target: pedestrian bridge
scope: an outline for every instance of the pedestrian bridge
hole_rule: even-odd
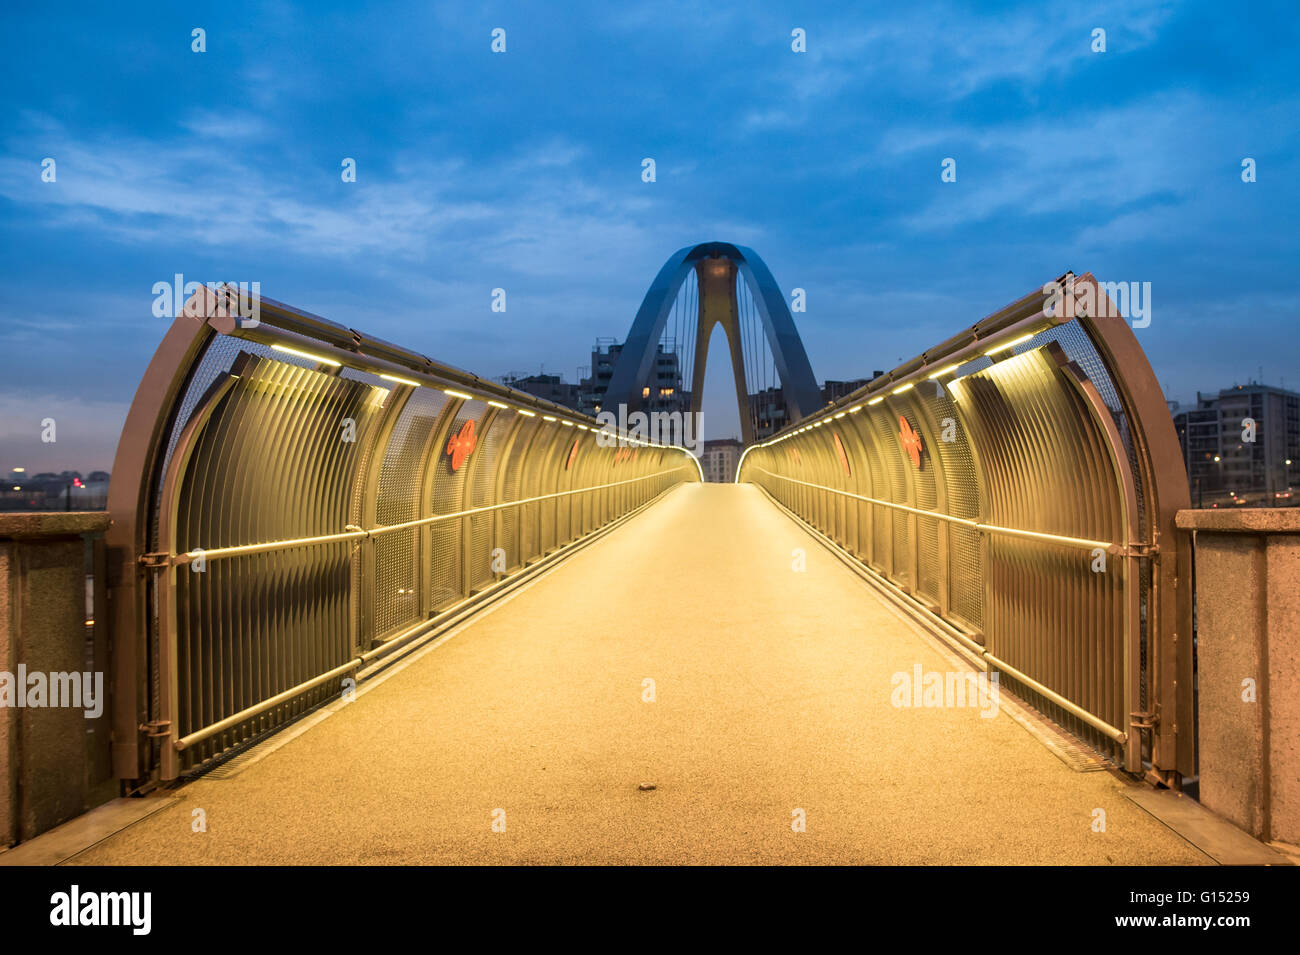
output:
[[[700,614],[771,588],[809,621],[780,635],[747,612],[716,623],[754,629],[756,651],[776,653],[776,642],[818,640],[853,623],[819,617],[793,584],[777,586],[771,573],[740,574],[735,559],[700,564],[683,590],[662,585],[698,548],[666,502],[677,487],[702,481],[700,466],[686,449],[657,444],[279,303],[261,299],[255,318],[234,288],[200,289],[165,336],[130,410],[115,468],[110,498],[116,773],[123,779],[169,781],[341,694],[364,673],[635,514],[642,534],[680,535],[681,545],[635,575],[643,599],[617,602],[597,587],[570,608],[574,622],[590,620],[630,641],[668,639],[674,627],[648,635],[643,623],[651,605]],[[721,506],[781,510],[854,566],[865,593],[885,593],[1004,687],[1127,770],[1169,780],[1191,772],[1189,559],[1172,527],[1173,513],[1187,504],[1187,485],[1167,407],[1132,332],[1090,276],[1058,278],[746,451],[736,475],[747,497],[687,491],[674,507]],[[748,553],[767,553],[779,573],[800,581],[799,554],[772,551],[753,523],[718,527]]]
[[[366,861],[482,859],[784,859],[932,861],[1192,861],[1200,856],[1121,796],[1139,777],[1176,788],[1195,772],[1189,543],[1173,524],[1189,493],[1165,398],[1132,332],[1091,276],[1066,273],[745,450],[733,485],[704,484],[696,457],[266,298],[251,313],[235,288],[199,289],[164,337],[128,415],[114,470],[106,541],[111,664],[112,773],[133,793],[189,781],[206,812],[238,816],[240,837],[208,850],[170,831],[168,809],[89,853],[88,861],[330,861],[344,845],[365,845]],[[1132,835],[1121,849],[1060,824],[1100,808]],[[516,839],[492,844],[477,823],[497,810]],[[797,850],[785,836],[822,832]]]

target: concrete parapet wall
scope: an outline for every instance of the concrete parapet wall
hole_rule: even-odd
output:
[[[106,734],[99,730],[107,721],[88,720],[82,707],[18,706],[12,696],[20,666],[28,673],[87,673],[88,639],[94,634],[86,624],[86,535],[102,534],[110,520],[104,512],[36,512],[0,514],[0,670],[6,674],[11,697],[0,697],[0,845],[10,845],[32,837],[75,816],[101,801],[105,790],[96,776],[92,746],[107,746]]]
[[[1178,513],[1177,526],[1195,534],[1200,802],[1258,838],[1300,845],[1300,508],[1234,510],[1185,510]]]

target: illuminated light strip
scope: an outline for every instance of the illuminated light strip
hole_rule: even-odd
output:
[[[508,410],[508,406],[504,403],[494,400],[489,400],[488,403],[490,406],[505,410]]]
[[[927,380],[935,380],[942,376],[955,372],[960,366],[959,364],[953,364],[946,367],[942,368],[927,376]]]
[[[1062,544],[1068,546],[1091,550],[1099,548],[1113,555],[1122,555],[1126,548],[1111,542],[1084,539],[1007,527],[955,517],[941,512],[926,510],[861,495],[776,474],[755,465],[757,470],[777,479],[902,511],[936,519],[970,528],[978,531]]]
[[[335,367],[341,367],[341,362],[327,358],[279,344],[272,344],[270,347],[274,350]]]
[[[472,396],[468,394],[450,389],[443,389],[445,394],[451,397],[466,400],[472,400]]]
[[[585,431],[590,430],[586,425],[579,424],[578,426],[579,430]]]
[[[419,387],[420,383],[415,381],[399,377],[399,376],[384,373],[379,375],[380,378],[386,380],[414,387]]]
[[[859,404],[849,409],[849,413],[856,413],[862,410],[864,406],[863,404]]]
[[[880,403],[884,400],[884,396],[880,395],[875,397],[868,400],[866,404],[870,406],[873,406]]]
[[[908,391],[914,387],[914,383],[910,382],[899,386],[891,391],[891,395],[896,395]]]
[[[199,549],[181,554],[169,554],[168,561],[173,564],[187,564],[202,557],[205,561],[285,550],[296,547],[376,537],[425,525],[494,511],[556,498],[595,491],[662,477],[688,466],[684,463],[676,468],[621,481],[558,492],[414,520],[393,525],[383,525],[367,530],[359,529],[335,534],[247,545],[239,545],[208,550]],[[695,464],[702,482],[705,478],[699,460],[684,448],[671,446],[682,452]]]
[[[549,422],[554,422],[558,419],[554,416],[548,415],[544,415],[542,420]]]
[[[984,356],[990,356],[1007,350],[1030,340],[1034,337],[1034,333],[1030,333],[993,347],[984,352]]]
[[[561,425],[569,427],[574,427],[573,422],[566,420],[561,420],[560,423]]]
[[[837,420],[846,416],[848,412],[842,411],[837,414],[833,417]]]
[[[519,414],[529,417],[536,417],[536,413],[530,410],[520,408],[518,411]]]

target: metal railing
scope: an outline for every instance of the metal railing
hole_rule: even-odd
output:
[[[124,428],[110,488],[114,679],[114,767],[125,780],[171,779],[339,694],[344,679],[546,556],[633,512],[679,482],[703,479],[697,460],[685,450],[602,432],[595,420],[263,298],[258,321],[241,323],[227,291],[201,289],[167,333],[144,378]]]
[[[1189,545],[1172,520],[1188,500],[1187,483],[1168,407],[1130,327],[1092,276],[1067,274],[743,453],[736,480],[753,482],[892,586],[920,603],[1023,697],[1136,773],[1146,765],[1163,781],[1194,773],[1190,565]]]

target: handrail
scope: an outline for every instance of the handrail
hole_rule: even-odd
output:
[[[1043,541],[1091,550],[1103,549],[1110,555],[1129,555],[1130,547],[1112,542],[1085,539],[1008,527],[960,518],[940,512],[927,510],[869,497],[835,488],[778,475],[754,464],[754,469],[781,480],[898,510],[957,524],[983,532]]]
[[[368,529],[359,528],[334,534],[242,545],[236,545],[208,550],[198,549],[177,554],[145,555],[140,561],[150,566],[179,566],[189,564],[200,558],[204,561],[266,553],[306,546],[370,538],[440,522],[576,494],[586,493],[662,477],[666,474],[688,467],[683,464],[667,472],[659,472],[621,481],[568,490],[428,517],[391,525],[381,525]]]

